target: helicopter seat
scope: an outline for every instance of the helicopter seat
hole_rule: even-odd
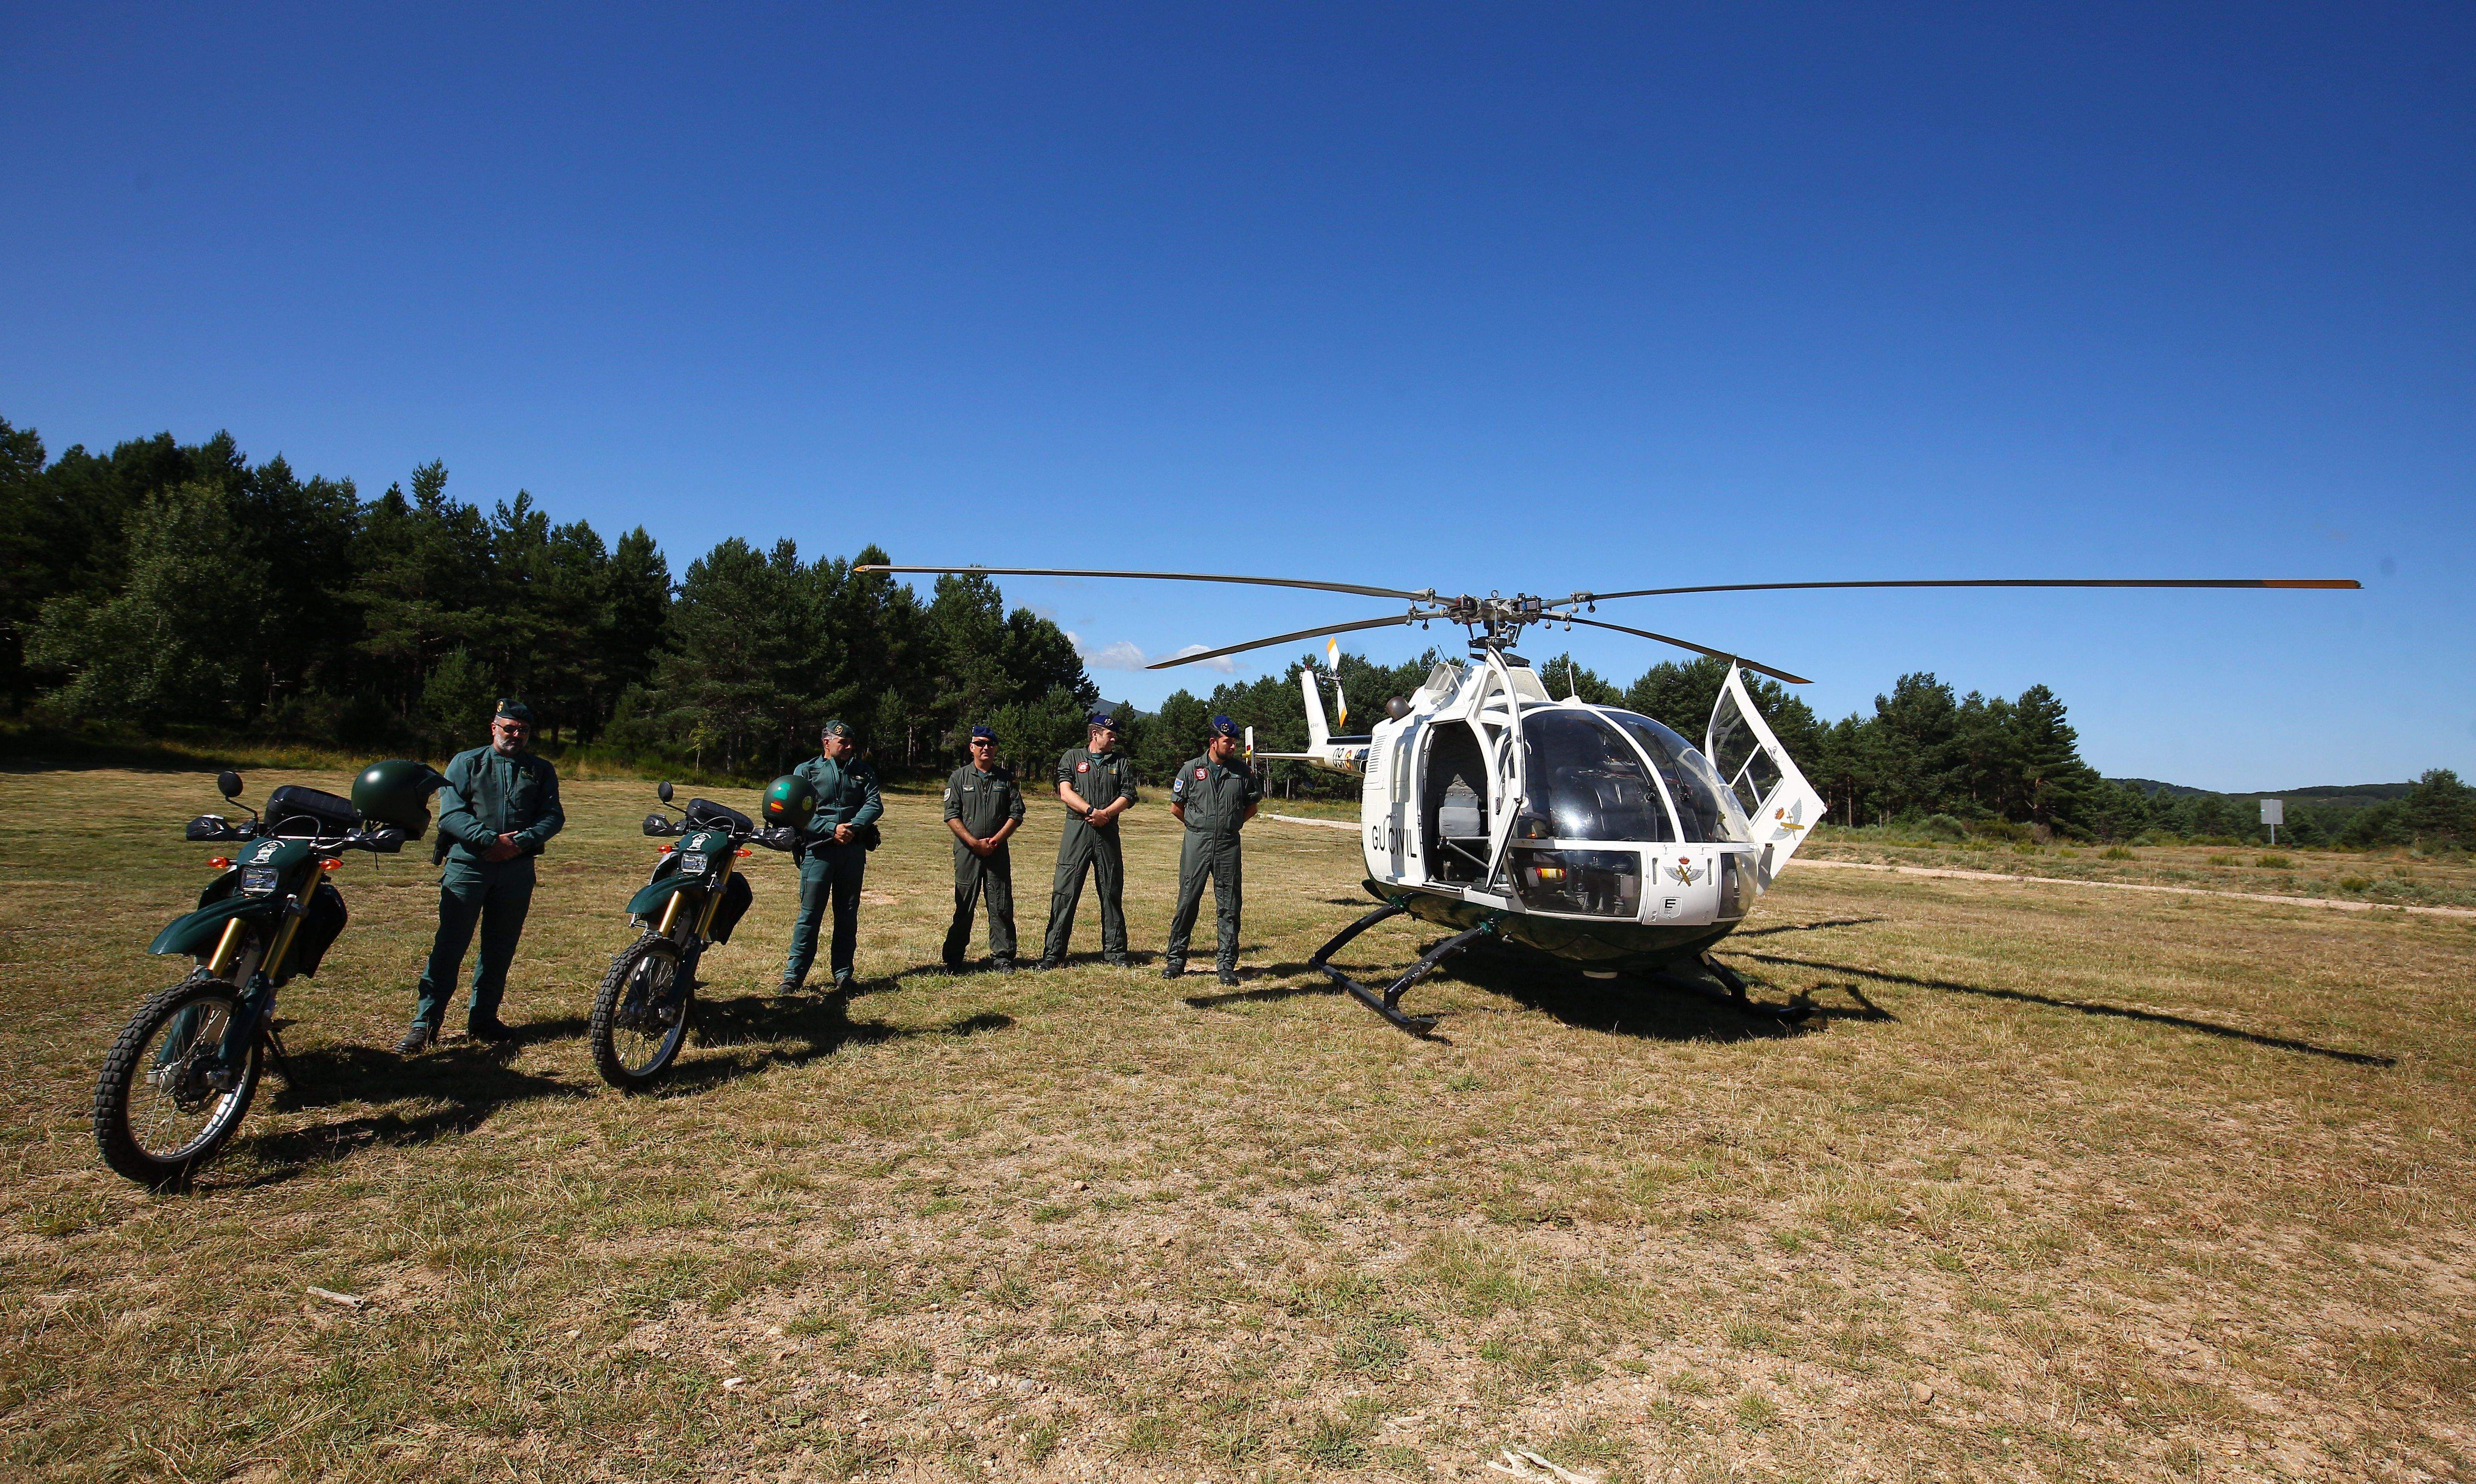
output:
[[[1428,878],[1448,884],[1474,884],[1484,878],[1490,860],[1488,776],[1482,752],[1467,727],[1439,728],[1428,752],[1424,781],[1423,821]]]

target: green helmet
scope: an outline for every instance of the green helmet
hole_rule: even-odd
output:
[[[422,762],[405,759],[389,759],[371,764],[355,779],[349,798],[363,819],[403,828],[411,838],[420,839],[431,823],[428,807],[429,796],[445,783],[442,776]]]
[[[815,786],[806,779],[795,773],[779,777],[765,790],[762,806],[763,823],[769,828],[786,826],[795,829],[805,828],[818,806],[819,799]]]

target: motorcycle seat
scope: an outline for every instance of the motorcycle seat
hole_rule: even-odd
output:
[[[360,823],[359,813],[349,800],[321,790],[287,784],[272,791],[263,815],[276,835],[339,837],[355,829]]]
[[[753,834],[756,828],[748,816],[727,806],[699,798],[690,800],[685,811],[685,823],[689,828],[725,829],[742,835]]]

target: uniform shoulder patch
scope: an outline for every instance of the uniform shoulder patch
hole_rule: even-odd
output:
[[[1091,762],[1087,759],[1077,762],[1077,771],[1079,773],[1088,773],[1091,768]]]

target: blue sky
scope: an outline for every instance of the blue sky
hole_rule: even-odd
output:
[[[1816,678],[1808,701],[1842,715],[1919,668],[1989,692],[2054,684],[2102,770],[2242,790],[2476,771],[2469,561],[2476,549],[2476,12],[2463,7],[1405,8],[132,8],[7,7],[0,122],[12,190],[0,261],[0,413],[61,448],[171,429],[381,488],[433,457],[485,504],[529,488],[558,517],[652,529],[679,569],[729,533],[841,555],[875,540],[907,562],[1186,567],[1483,592],[1885,576],[2344,576],[2365,593],[1806,594],[1643,600],[1600,616],[1699,638]],[[1385,611],[1342,596],[1016,581],[1006,590],[1073,629],[1094,656],[1161,654]],[[1531,642],[1627,679],[1665,652],[1580,631]],[[1185,676],[1096,671],[1106,693],[1151,705]],[[1408,633],[1357,646],[1394,659],[1441,635]]]

